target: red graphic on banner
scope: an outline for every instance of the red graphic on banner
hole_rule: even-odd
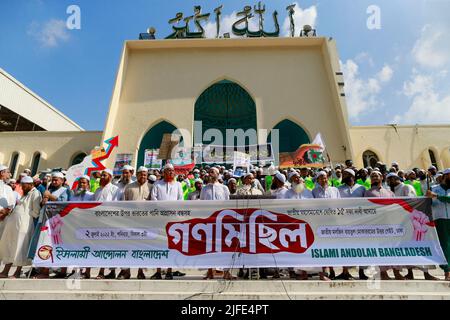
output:
[[[169,249],[174,249],[188,256],[192,256],[218,252],[237,252],[251,254],[270,254],[283,252],[296,253],[304,253],[314,243],[314,234],[312,228],[307,222],[293,218],[287,215],[259,209],[227,209],[216,212],[206,219],[193,219],[185,221],[168,223],[166,227]]]

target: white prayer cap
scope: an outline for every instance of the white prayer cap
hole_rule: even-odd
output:
[[[137,173],[144,172],[148,172],[148,168],[147,168],[144,166],[140,166],[137,171]]]
[[[412,170],[407,170],[406,172],[406,176],[408,176],[413,173],[416,173]]]
[[[193,170],[193,173],[200,173],[200,170],[196,168],[196,169]]]
[[[27,168],[27,169],[24,170],[24,173],[31,173],[31,170]]]
[[[381,172],[378,170],[375,169],[372,171],[370,176],[378,175],[380,178],[382,176]]]
[[[290,168],[289,170],[290,172],[294,172],[297,171],[293,168]]]
[[[155,175],[150,175],[149,178],[150,181],[155,182],[156,182],[157,178]]]
[[[17,182],[15,179],[10,179],[7,181],[7,184],[15,183],[14,184]]]
[[[53,173],[52,174],[52,178],[57,178],[64,179],[64,176],[62,172],[55,172]]]
[[[108,174],[112,177],[113,177],[113,171],[110,169],[105,169],[101,171],[104,172]]]
[[[348,168],[343,171],[346,172],[350,174],[355,177],[355,173],[354,170]]]
[[[398,162],[392,162],[392,166],[398,166],[399,165]]]
[[[327,176],[327,172],[323,171],[319,171],[316,176],[316,180],[317,179],[321,176]]]
[[[286,178],[281,172],[277,171],[275,174],[276,179],[283,183],[283,185],[286,181]]]
[[[375,168],[374,168],[372,172],[376,172],[381,173],[380,169],[377,167]]]
[[[294,170],[295,171],[291,171],[288,176],[288,180],[291,181],[291,180],[294,176],[298,176],[298,177],[300,176],[299,173]]]
[[[252,178],[253,176],[254,175],[250,172],[248,174],[247,172],[244,176],[244,179],[251,176]]]
[[[123,170],[134,171],[134,168],[130,165],[125,165],[124,167],[123,165],[122,172]]]
[[[88,175],[84,175],[78,178],[79,179],[87,179],[85,180],[90,181],[90,177]]]
[[[174,170],[174,166],[172,164],[168,163],[164,166],[164,170],[169,169],[170,169]]]
[[[208,170],[210,171],[213,170],[217,173],[219,173],[219,171],[217,167],[212,167]]]
[[[10,169],[6,166],[2,165],[0,165],[0,172],[5,170],[8,169]]]
[[[195,179],[194,183],[195,183],[199,182],[203,184],[203,180],[199,178],[197,179]]]
[[[448,168],[443,171],[443,175],[450,174],[450,168]]]
[[[364,172],[368,173],[368,169],[364,168],[362,168],[361,171],[366,171]],[[354,172],[353,169],[352,171]]]
[[[230,178],[228,181],[228,183],[233,182],[237,183],[237,180],[234,178]]]
[[[393,173],[389,173],[386,177],[386,179],[393,177],[399,179],[401,178],[397,175],[398,174],[391,172]]]
[[[438,169],[434,166],[432,165],[427,169],[430,170],[436,170]]]
[[[34,183],[33,179],[29,176],[26,176],[21,179],[21,184],[32,184]]]

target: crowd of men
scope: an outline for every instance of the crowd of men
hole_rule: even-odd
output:
[[[124,166],[120,176],[115,177],[110,169],[79,178],[77,189],[73,191],[66,183],[64,172],[55,172],[46,175],[40,179],[36,176],[32,179],[30,170],[26,170],[19,177],[17,181],[12,179],[8,167],[0,165],[0,260],[5,265],[0,278],[19,278],[22,273],[21,268],[31,264],[28,254],[37,221],[42,214],[40,209],[49,201],[96,201],[100,202],[113,201],[164,201],[227,200],[231,197],[267,197],[283,199],[346,198],[377,197],[385,198],[426,196],[433,199],[433,215],[442,249],[447,260],[450,261],[450,222],[449,218],[450,168],[439,172],[433,165],[426,170],[416,168],[404,171],[394,162],[390,168],[380,162],[373,167],[358,169],[354,167],[351,160],[347,160],[344,165],[317,169],[305,168],[298,169],[278,170],[274,167],[264,168],[253,167],[249,172],[227,170],[224,166],[204,166],[195,168],[189,173],[176,175],[174,167],[169,163],[161,170],[149,170],[145,167],[140,167],[136,170],[130,166]],[[344,267],[342,273],[337,275],[332,267],[314,268],[298,268],[284,270],[272,269],[258,269],[259,278],[279,278],[283,271],[291,278],[302,280],[308,279],[314,274],[318,274],[321,280],[328,281],[335,279],[347,280],[354,279],[349,267]],[[413,268],[422,269],[425,280],[437,280],[428,271],[427,266],[405,267],[380,267],[380,276],[383,281],[392,279],[388,273],[391,269],[396,280],[414,279]],[[110,269],[107,275],[102,267],[96,277],[98,279],[129,279],[132,275],[130,269],[121,269],[117,275],[115,269]],[[158,268],[150,279],[171,279],[175,276],[183,276],[182,271],[173,272],[170,268],[164,271]],[[234,279],[231,270],[208,269],[205,279],[212,279],[219,274],[226,279]],[[33,269],[28,276],[39,278],[49,278],[51,270],[45,268]],[[249,278],[255,270],[239,269],[238,278]],[[60,268],[53,277],[63,278],[68,276],[66,268]],[[445,280],[450,281],[449,264],[443,266]],[[359,280],[367,279],[364,267],[359,267]],[[137,279],[146,279],[145,270],[138,269]],[[91,277],[90,268],[86,268],[82,276],[86,280]],[[14,274],[10,276],[10,268],[16,267]],[[402,275],[403,269],[407,269],[407,273]]]

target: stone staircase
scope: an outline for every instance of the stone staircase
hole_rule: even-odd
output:
[[[265,280],[249,281],[235,280],[231,281],[219,280],[211,280],[207,281],[192,277],[184,277],[179,280],[82,280],[75,279],[59,280],[54,279],[46,280],[13,279],[0,280],[0,300],[25,299],[39,300],[44,299],[57,300],[65,300],[86,299],[90,300],[111,299],[143,299],[160,300],[171,299],[182,300],[186,299],[199,300],[275,300],[284,299],[301,300],[342,299],[369,299],[382,300],[403,299],[450,300],[450,282],[417,280],[411,281],[358,281],[339,281],[325,282],[313,280],[307,281],[283,280]]]

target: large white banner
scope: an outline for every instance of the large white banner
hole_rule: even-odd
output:
[[[50,203],[46,208],[47,220],[43,226],[33,262],[35,266],[46,267],[79,266],[84,267],[175,267],[179,268],[236,267],[297,267],[371,265],[437,265],[446,263],[431,217],[431,206],[429,198],[410,199],[357,199],[263,200],[203,201],[162,201],[91,203]]]

